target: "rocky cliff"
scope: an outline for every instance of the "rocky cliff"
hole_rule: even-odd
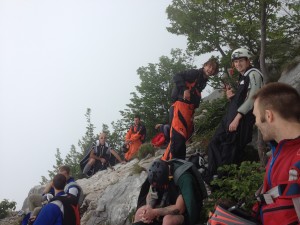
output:
[[[88,179],[82,179],[77,181],[83,189],[85,195],[85,199],[81,209],[84,212],[81,220],[81,225],[106,225],[110,224],[119,225],[126,225],[130,224],[134,213],[140,188],[146,177],[146,170],[155,157],[151,157],[139,161],[136,159],[124,165],[119,164],[114,167],[114,171],[110,169],[96,173],[94,176]],[[284,72],[278,82],[288,83],[297,89],[300,94],[300,62],[288,71]],[[18,218],[14,212],[11,217],[0,221],[0,225],[16,225]],[[43,189],[43,186],[34,186],[28,193],[41,193]],[[28,209],[27,197],[22,208],[24,210]],[[221,93],[213,92],[212,98],[218,97]],[[156,157],[163,155],[161,150],[156,153]],[[211,96],[207,99],[210,100]]]

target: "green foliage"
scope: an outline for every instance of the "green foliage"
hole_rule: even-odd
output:
[[[6,199],[4,199],[4,200],[0,202],[0,219],[1,219],[5,218],[8,214],[9,210],[15,210],[16,208],[16,202],[12,201],[13,202],[10,202]]]
[[[145,168],[142,167],[137,163],[133,165],[132,170],[132,174],[139,174],[143,171],[145,171]]]
[[[83,136],[81,140],[78,141],[78,145],[81,150],[82,151],[77,151],[75,145],[71,145],[71,148],[64,160],[62,157],[59,148],[57,148],[55,156],[56,162],[54,166],[53,164],[53,170],[48,170],[49,175],[49,179],[48,179],[44,176],[42,176],[42,180],[40,183],[41,185],[44,184],[48,183],[59,171],[59,167],[63,165],[68,165],[70,168],[70,172],[72,176],[76,179],[81,178],[80,161],[84,155],[86,150],[87,150],[96,139],[96,135],[95,137],[94,132],[95,127],[94,126],[91,122],[91,109],[87,108],[86,114],[85,115],[87,123],[85,135]],[[105,125],[103,125],[103,128],[105,128]]]
[[[226,107],[227,99],[225,98],[220,98],[215,100],[202,102],[200,105],[199,111],[197,111],[197,115],[201,115],[199,121],[198,119],[195,123],[196,128],[200,128],[199,129],[196,136],[195,136],[194,140],[199,141],[200,145],[200,147],[203,151],[208,148],[207,147],[211,138],[220,122],[223,115],[224,115],[224,111]]]
[[[141,145],[139,150],[138,153],[138,159],[140,160],[144,158],[149,154],[153,156],[154,156],[155,152],[155,148],[151,145],[153,144],[147,143],[145,143]]]
[[[109,137],[109,143],[112,148],[119,152],[121,152],[121,148],[124,142],[125,132],[127,131],[128,127],[127,127],[123,124],[121,120],[117,120],[119,121],[113,122],[111,123],[112,127],[112,131],[113,130]]]
[[[135,207],[133,210],[132,208],[128,215],[128,221],[131,221],[132,224],[134,222],[134,218],[136,211]]]
[[[52,180],[54,176],[58,173],[59,169],[60,166],[63,165],[64,160],[63,159],[61,156],[61,153],[58,147],[56,150],[55,159],[56,157],[56,164],[52,166],[53,168],[53,170],[48,170],[49,176],[50,179],[49,180],[51,180]],[[48,181],[47,179],[43,179],[43,180],[48,182]]]
[[[259,162],[255,162],[243,161],[239,167],[234,164],[228,165],[218,168],[218,173],[222,174],[222,178],[214,180],[210,183],[216,188],[209,197],[211,201],[207,203],[206,207],[212,207],[211,203],[215,204],[215,203],[221,199],[226,200],[230,202],[241,203],[245,202],[245,209],[250,210],[252,206],[255,201],[254,195],[263,182],[263,178],[264,170]]]
[[[71,149],[67,155],[66,156],[65,161],[64,159],[64,164],[69,166],[70,168],[70,172],[74,179],[77,179],[81,177],[80,162],[82,154],[76,151],[76,149],[74,145],[73,146],[72,144]]]
[[[81,149],[82,154],[83,156],[85,152],[90,145],[96,140],[96,136],[94,135],[94,131],[95,127],[94,126],[91,122],[91,109],[89,108],[87,108],[87,111],[85,115],[87,124],[86,129],[85,135],[78,141],[78,145]]]
[[[266,50],[266,59],[269,65],[269,71],[278,71],[282,64],[294,58],[299,54],[300,45],[299,41],[300,23],[300,12],[299,1],[273,0],[234,1],[222,0],[173,0],[166,10],[170,21],[170,26],[166,29],[174,34],[187,36],[189,50],[194,51],[198,55],[218,51],[222,57],[222,66],[226,68],[230,67],[230,54],[232,50],[243,46],[247,46],[253,54],[254,65],[259,68],[259,61],[261,41],[261,26],[266,25],[266,37],[267,41]],[[267,12],[267,16],[266,24],[261,20],[261,11]]]

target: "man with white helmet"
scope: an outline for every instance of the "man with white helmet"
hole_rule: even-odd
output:
[[[252,139],[252,132],[255,119],[252,113],[253,107],[253,101],[252,96],[263,86],[263,78],[260,71],[252,67],[250,62],[251,54],[249,50],[244,48],[239,48],[234,50],[231,56],[232,63],[234,67],[239,73],[238,87],[235,91],[230,87],[226,87],[226,95],[230,102],[228,106],[226,114],[223,117],[221,123],[211,141],[208,148],[208,166],[209,174],[206,181],[210,182],[214,175],[217,175],[217,168],[226,164],[236,163],[240,163],[244,148]]]

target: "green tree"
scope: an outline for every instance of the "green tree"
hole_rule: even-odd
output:
[[[11,210],[15,210],[16,208],[16,202],[12,201],[11,202],[6,199],[4,199],[4,200],[0,202],[0,219],[6,218],[5,217],[9,214],[7,213]]]
[[[88,107],[85,115],[87,124],[86,129],[85,135],[78,141],[78,145],[81,149],[82,155],[80,156],[83,156],[88,147],[95,141],[96,137],[94,134],[94,131],[95,127],[91,122],[91,109],[89,108]]]
[[[127,131],[128,127],[123,124],[122,120],[116,120],[118,121],[114,122],[111,123],[112,127],[112,132],[109,138],[110,144],[110,145],[112,148],[120,153],[121,153],[121,148],[124,142],[125,132]]]
[[[254,56],[254,62],[255,66],[259,67],[259,57],[261,61],[268,60],[270,66],[268,70],[273,69],[278,70],[284,62],[292,59],[299,54],[299,11],[300,13],[299,1],[275,0],[234,1],[234,0],[173,0],[172,4],[167,7],[167,13],[171,25],[166,29],[170,32],[179,35],[184,35],[188,37],[188,48],[198,54],[202,54],[217,51],[221,54],[224,68],[230,67],[230,52],[234,49],[243,46],[247,46]],[[266,58],[260,58],[260,54],[261,50],[266,51],[261,55]],[[267,41],[264,46],[261,42]]]
[[[61,158],[61,153],[58,147],[56,150],[55,158],[56,160],[56,164],[52,166],[53,168],[53,170],[48,170],[50,180],[52,180],[54,177],[59,171],[59,167],[63,165],[64,163],[64,161],[62,157]]]
[[[137,71],[141,81],[140,85],[136,86],[137,91],[131,93],[132,97],[127,105],[128,108],[123,111],[120,111],[123,117],[122,122],[128,128],[132,122],[135,114],[141,115],[141,120],[144,122],[147,129],[147,138],[152,137],[155,133],[154,127],[156,123],[167,122],[168,118],[169,110],[171,103],[171,93],[173,85],[172,76],[177,73],[193,67],[192,63],[194,59],[189,53],[183,53],[182,50],[177,49],[175,50],[171,50],[171,57],[163,56],[159,58],[159,63],[150,63],[145,67],[140,67]]]
[[[64,161],[64,164],[69,166],[70,168],[71,175],[76,179],[80,178],[81,177],[80,162],[82,154],[80,152],[76,151],[76,147],[73,145],[71,145],[71,148]]]

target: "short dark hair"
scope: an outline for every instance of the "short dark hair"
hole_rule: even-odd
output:
[[[219,64],[217,59],[213,57],[211,58],[206,62],[204,63],[203,67],[208,65],[209,67],[209,65],[212,66],[213,70],[214,68],[214,73],[213,73],[214,75],[218,74],[219,70]]]
[[[53,181],[53,185],[55,189],[59,190],[63,190],[66,184],[66,178],[65,176],[61,174],[58,174],[54,176]]]
[[[70,167],[66,165],[63,165],[59,167],[59,172],[66,171],[69,176],[70,172]]]
[[[140,115],[139,114],[135,114],[134,117],[134,118],[138,118],[140,121]]]
[[[278,113],[283,119],[287,120],[300,122],[300,96],[296,89],[289,85],[282,83],[277,82],[273,83],[270,83],[262,87],[253,97],[254,100],[258,99],[259,109],[261,114],[264,114],[265,110],[269,109],[273,110]]]

